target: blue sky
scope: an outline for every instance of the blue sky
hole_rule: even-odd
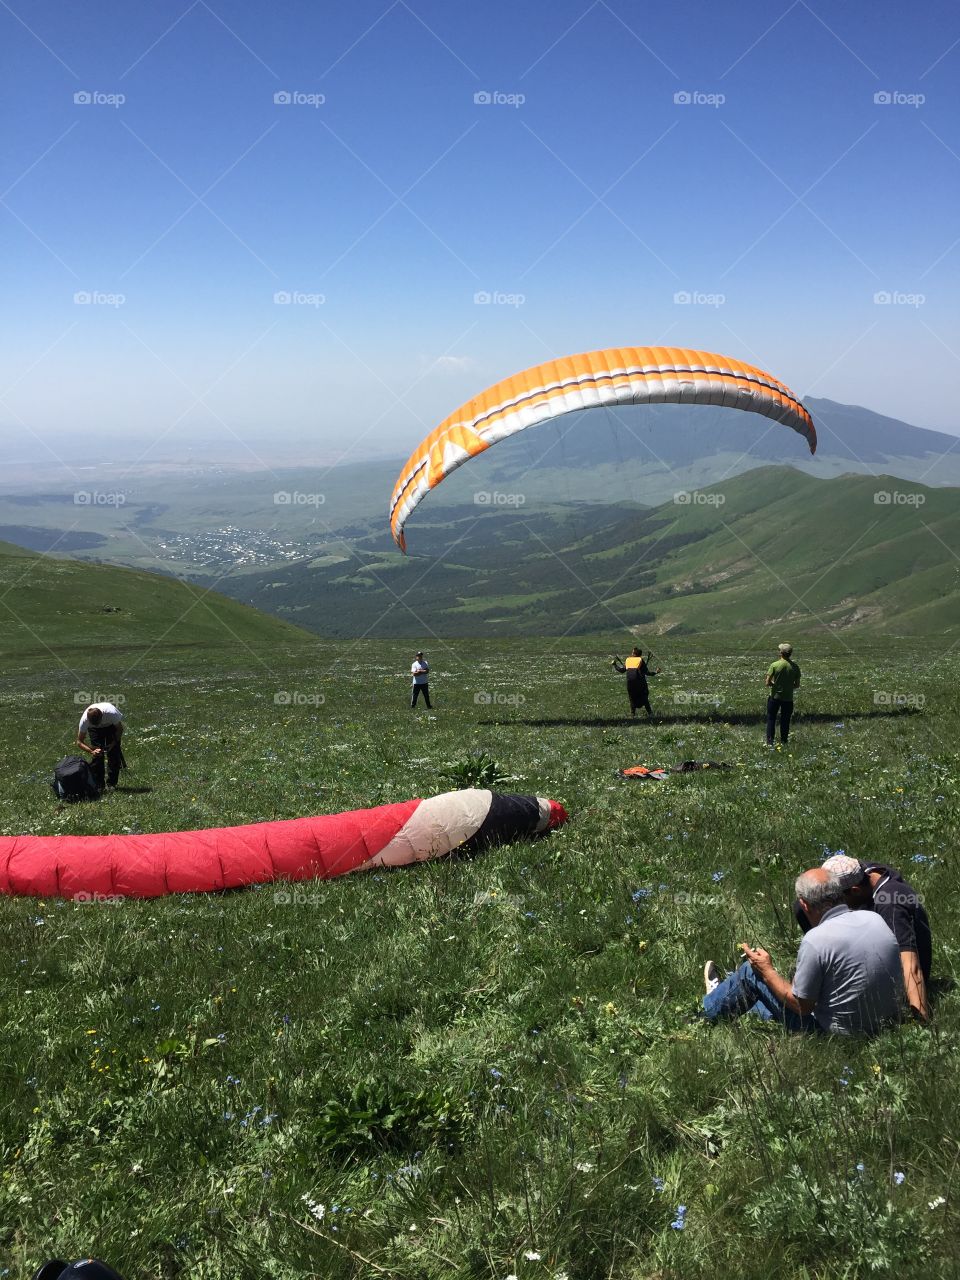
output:
[[[0,418],[4,438],[48,443],[67,430],[117,438],[118,457],[150,447],[157,460],[205,439],[240,440],[258,457],[295,444],[304,456],[402,454],[454,406],[493,380],[551,356],[606,345],[664,343],[710,348],[763,365],[801,393],[861,404],[925,426],[960,432],[955,393],[960,365],[960,128],[960,13],[955,4],[817,3],[636,5],[614,0],[522,4],[389,0],[338,5],[296,3],[14,4],[0,10],[5,65],[1,91],[8,127],[0,211],[6,267]]]

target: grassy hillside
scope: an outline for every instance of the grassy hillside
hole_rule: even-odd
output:
[[[947,633],[960,626],[960,503],[957,490],[927,487],[883,477],[846,476],[823,482],[789,468],[762,468],[653,509],[587,505],[526,512],[523,506],[449,508],[432,499],[417,512],[408,531],[411,557],[401,557],[382,533],[358,543],[334,562],[323,560],[227,581],[223,587],[262,608],[328,635],[439,635],[587,633],[635,626],[649,632],[762,630],[779,623],[796,632],[849,628],[916,635]]]
[[[0,657],[8,659],[30,653],[64,655],[80,650],[169,650],[179,647],[205,645],[230,647],[289,645],[308,638],[294,626],[261,613],[214,591],[153,574],[40,555],[0,542]]]
[[[624,688],[597,644],[543,639],[432,646],[434,715],[408,711],[408,647],[367,641],[269,653],[263,662],[204,649],[150,654],[125,682],[127,788],[83,809],[55,808],[45,778],[64,745],[72,677],[47,658],[0,672],[0,696],[19,733],[0,807],[0,832],[164,831],[333,810],[442,791],[447,766],[485,749],[518,788],[556,796],[571,809],[571,825],[541,843],[519,843],[464,863],[440,863],[322,883],[144,902],[0,901],[0,1268],[25,1277],[43,1256],[101,1254],[133,1280],[360,1280],[364,1278],[519,1280],[848,1280],[862,1276],[953,1280],[960,1241],[956,1193],[960,1000],[952,986],[960,951],[957,651],[862,644],[853,656],[831,636],[799,648],[805,679],[790,751],[768,753],[759,746],[765,653],[676,641],[653,691],[656,723],[626,721]],[[891,861],[926,895],[935,935],[936,1021],[930,1030],[909,1024],[867,1043],[794,1038],[746,1021],[713,1028],[693,1023],[705,958],[732,966],[741,938],[765,944],[786,971],[799,943],[789,912],[794,874],[838,848]],[[616,778],[624,763],[662,764],[693,757],[729,761],[736,770],[639,784]],[[897,715],[875,695],[896,690],[926,707]],[[76,657],[85,682],[105,678],[93,649]],[[316,697],[278,707],[278,689]]]

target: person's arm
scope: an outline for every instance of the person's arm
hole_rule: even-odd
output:
[[[922,1021],[929,1021],[930,1013],[924,977],[919,962],[919,957],[916,951],[901,950],[900,955],[907,1001],[913,1013]]]
[[[623,674],[627,670],[622,660],[615,655],[612,660],[611,664],[617,673]]]
[[[878,888],[874,895],[873,907],[875,911],[894,934],[899,948],[906,997],[911,1010],[922,1020],[927,1020],[930,1013],[924,977],[919,961],[914,915],[907,903],[895,899],[906,896],[903,888],[893,882],[885,887]]]
[[[101,753],[101,749],[90,746],[86,741],[86,731],[81,729],[78,733],[75,745],[87,754],[94,757]]]
[[[799,688],[801,683],[801,671],[798,665],[795,664],[794,671],[794,689]]]
[[[773,683],[773,677],[772,668],[770,668],[766,674],[765,685],[767,687],[772,687]]]
[[[742,942],[740,946],[755,972],[780,1002],[795,1013],[805,1016],[812,1011],[816,1003],[815,999],[799,998],[794,994],[793,985],[776,971],[769,954],[764,948],[753,948]]]

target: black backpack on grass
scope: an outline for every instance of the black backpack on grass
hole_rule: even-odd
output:
[[[95,800],[101,796],[91,766],[84,758],[75,755],[63,758],[55,767],[51,785],[58,799],[67,803]]]
[[[51,1260],[43,1265],[34,1275],[33,1280],[85,1280],[124,1280],[118,1273],[108,1265],[96,1259],[85,1259],[70,1264],[62,1260]]]

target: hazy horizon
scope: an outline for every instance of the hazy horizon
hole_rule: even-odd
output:
[[[0,13],[8,100],[17,106],[2,173],[8,272],[0,376],[0,444],[11,460],[34,446],[33,464],[74,453],[74,441],[147,462],[213,447],[271,465],[288,451],[341,460],[403,456],[454,407],[499,378],[550,357],[612,345],[682,345],[720,351],[766,368],[803,396],[822,396],[960,436],[955,400],[960,272],[957,65],[960,60],[960,12],[943,0],[926,5],[924,21],[896,4],[857,2],[822,14],[805,3],[621,11],[615,3],[461,7],[428,3],[275,10],[244,0],[222,13],[202,0],[183,10],[53,1],[23,21],[10,8]]]

